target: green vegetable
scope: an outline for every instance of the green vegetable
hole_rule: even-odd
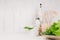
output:
[[[24,29],[31,30],[33,29],[33,27],[25,26]]]
[[[60,36],[60,20],[58,20],[58,21],[53,23],[49,29],[45,29],[47,30],[41,34],[48,35],[59,36]]]

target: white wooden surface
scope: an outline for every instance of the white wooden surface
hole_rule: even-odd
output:
[[[23,34],[19,33],[0,33],[0,40],[45,40],[45,37],[42,36],[42,37],[33,36],[25,34],[21,33]]]

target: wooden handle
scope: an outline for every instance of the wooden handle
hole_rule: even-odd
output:
[[[60,36],[53,36],[47,35],[45,36],[47,40],[60,40]]]
[[[41,36],[42,34],[41,35],[42,31],[42,27],[41,24],[38,30],[38,35]]]

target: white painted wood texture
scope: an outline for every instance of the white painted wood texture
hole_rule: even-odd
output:
[[[42,3],[43,5],[42,11],[44,12],[50,9],[58,10],[57,11],[60,15],[60,10],[59,6],[60,8],[59,4],[60,6],[59,0],[58,1],[56,0],[0,0],[0,32],[18,32],[23,31],[23,27],[26,26],[26,25],[35,27],[36,26],[35,22],[36,14],[38,13],[39,7],[39,3]],[[56,18],[52,21],[57,20],[59,18],[58,16],[57,19]]]
[[[29,26],[34,26],[35,24],[35,20],[36,6],[36,0],[35,1],[33,0],[0,0],[0,32],[20,32],[21,28],[23,29],[23,27],[28,25]]]

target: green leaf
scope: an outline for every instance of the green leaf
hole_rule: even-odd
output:
[[[25,26],[24,29],[31,30],[33,29],[33,27]]]

